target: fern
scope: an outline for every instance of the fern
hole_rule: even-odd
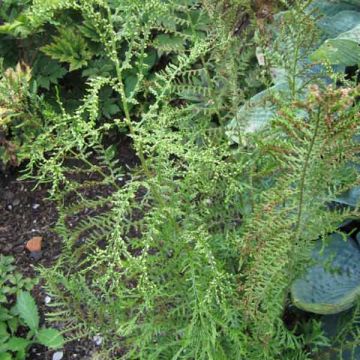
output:
[[[358,181],[356,173],[349,171],[348,162],[357,162],[358,145],[352,139],[358,132],[358,106],[354,101],[359,89],[338,89],[330,86],[294,87],[300,71],[299,57],[287,53],[288,76],[292,96],[271,98],[278,110],[272,121],[259,132],[244,132],[245,124],[237,109],[270,80],[265,70],[259,82],[254,81],[254,75],[262,72],[255,62],[255,41],[236,37],[225,9],[214,1],[91,1],[54,2],[54,12],[41,12],[36,23],[52,21],[55,12],[65,8],[76,9],[93,29],[92,38],[102,44],[110,71],[102,76],[93,75],[87,82],[87,90],[82,103],[74,113],[68,113],[58,98],[58,112],[49,106],[43,110],[44,130],[31,145],[32,150],[25,177],[51,184],[50,196],[58,205],[59,219],[55,229],[65,242],[63,254],[55,267],[41,270],[49,291],[57,299],[53,315],[54,321],[66,316],[65,323],[75,336],[102,334],[108,358],[118,358],[120,349],[125,349],[124,359],[310,359],[306,336],[285,325],[282,316],[288,305],[288,289],[293,279],[307,263],[314,240],[336,229],[345,218],[358,216],[358,209],[328,209],[328,202]],[[104,147],[108,132],[119,130],[128,130],[138,162],[131,170],[121,166],[113,147]],[[177,39],[177,45],[159,49],[166,52],[166,63],[151,79],[147,78],[152,50],[158,39]],[[116,118],[99,122],[102,89],[110,89],[120,101]],[[240,140],[237,146],[230,145],[226,126],[235,116],[240,124],[236,131]],[[316,322],[309,322],[310,332],[315,334],[314,347],[322,338]],[[311,19],[302,9],[300,20],[306,28],[312,28]],[[233,6],[251,11],[248,1],[238,1]],[[129,73],[137,79],[132,86],[126,87]],[[36,1],[30,12],[42,6]],[[295,35],[294,46],[302,47]],[[193,17],[186,16],[190,10],[195,12]],[[249,37],[254,29],[250,26],[247,33]],[[301,89],[309,89],[305,97]]]

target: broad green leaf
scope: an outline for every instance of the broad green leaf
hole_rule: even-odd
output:
[[[19,351],[24,351],[31,343],[32,342],[28,340],[23,338],[17,337],[11,337],[7,343],[6,345],[8,351],[16,352]]]
[[[64,339],[62,335],[59,331],[55,329],[49,328],[48,329],[44,328],[45,329],[42,329],[38,332],[37,337],[38,342],[45,346],[46,346],[53,349],[57,349],[62,347],[64,343]]]
[[[341,0],[345,3],[349,3],[347,4],[355,5],[360,7],[360,0]]]
[[[360,186],[357,186],[349,190],[343,194],[337,197],[335,201],[339,203],[340,203],[354,207],[356,207],[358,203],[359,205],[360,195]]]
[[[329,237],[329,241],[323,250],[321,240],[312,254],[314,265],[310,266],[303,275],[294,282],[291,288],[293,302],[297,307],[306,311],[322,314],[334,314],[343,311],[352,307],[357,300],[360,294],[360,251],[352,244],[350,240],[344,241],[343,237],[339,234],[333,234]]]
[[[345,31],[339,33],[337,37],[331,39],[327,39],[310,57],[311,60],[316,61],[325,61],[335,65],[341,65],[348,66],[360,64],[360,12],[344,11],[336,16],[344,15],[341,23],[339,24],[331,21],[334,17],[329,19],[328,27],[332,28],[336,32],[341,29]]]
[[[5,322],[0,322],[0,343],[3,342],[5,342],[9,336],[9,334],[7,330],[7,327]]]
[[[355,27],[360,24],[360,12],[351,10],[345,10],[340,12],[333,16],[327,16],[319,20],[317,24],[320,29],[324,31],[328,38],[334,38],[345,32],[349,31]]]
[[[45,88],[45,89],[49,90],[51,84],[58,84],[58,80],[64,77],[67,72],[67,70],[58,63],[58,62],[48,58],[48,57],[43,55],[39,57],[34,66],[33,70],[36,81],[39,87]]]
[[[37,307],[34,299],[29,292],[24,291],[20,291],[17,297],[17,301],[16,306],[20,316],[28,327],[32,330],[36,331],[39,326],[39,316]]]
[[[227,126],[226,134],[232,142],[237,143],[239,142],[238,135],[239,133],[253,133],[258,131],[271,121],[271,120],[276,114],[276,109],[270,98],[277,94],[281,94],[286,97],[289,90],[287,82],[280,82],[275,85],[255,95],[244,105],[240,107],[236,118],[232,119]]]
[[[10,23],[4,23],[6,24],[0,26],[0,33],[7,34],[11,35],[18,38],[25,38],[29,36],[32,32],[34,30],[32,26],[29,18],[25,14],[21,14],[17,19]]]
[[[313,3],[309,6],[309,10],[312,11],[317,10],[317,13],[321,13],[319,14],[331,17],[329,16],[334,16],[339,13],[346,10],[358,10],[356,6],[354,4],[348,3],[344,1],[338,1],[320,0],[316,0],[312,2]]]
[[[12,318],[12,316],[10,315],[8,310],[4,307],[0,306],[0,322],[8,320]]]
[[[1,352],[0,355],[0,360],[12,360],[12,358],[11,354],[10,354],[6,352]]]
[[[310,59],[314,61],[329,62],[330,64],[347,66],[356,65],[360,63],[360,47],[358,43],[352,40],[344,39],[336,38],[338,39],[328,39],[311,55]]]
[[[337,38],[340,39],[344,39],[351,40],[360,44],[360,24],[358,24],[358,25],[347,31],[340,34]],[[359,23],[360,23],[360,11],[359,14]]]

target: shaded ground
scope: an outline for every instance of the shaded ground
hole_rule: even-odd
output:
[[[46,186],[40,186],[36,188],[33,182],[17,180],[19,175],[16,171],[9,171],[5,173],[0,171],[0,254],[14,256],[16,269],[28,277],[37,277],[36,266],[51,267],[60,255],[62,247],[61,240],[51,229],[58,219],[55,204],[47,200],[48,193]],[[63,360],[77,359],[90,360],[97,351],[97,347],[93,339],[83,339],[67,343],[62,350],[64,353]],[[130,139],[122,135],[106,139],[108,143],[116,145],[121,166],[125,168],[133,168],[138,162],[137,158],[133,151]],[[54,350],[48,350],[44,347],[35,345],[30,349],[27,360],[52,360]],[[43,237],[42,252],[40,259],[34,259],[25,247],[27,241],[36,236]],[[33,295],[36,300],[43,324],[47,308],[45,302],[46,294],[40,283],[33,289]],[[106,188],[101,195],[106,196]]]
[[[47,190],[43,186],[33,191],[34,183],[17,181],[17,174],[6,174],[2,173],[0,176],[0,253],[6,255],[12,255],[15,259],[15,263],[18,270],[28,277],[36,277],[36,272],[35,265],[41,265],[49,268],[60,255],[61,247],[61,240],[52,232],[51,227],[55,224],[57,217],[57,213],[54,204],[46,200],[47,194]],[[71,359],[90,359],[90,355],[96,346],[91,340],[86,340],[77,341],[66,344],[64,348],[64,360]],[[43,249],[41,258],[37,260],[33,259],[30,254],[25,248],[26,242],[34,236],[43,236]],[[33,290],[33,294],[37,302],[42,320],[44,323],[44,316],[47,310],[45,302],[46,293],[39,283]],[[51,351],[42,346],[34,346],[29,352],[27,359],[38,359],[45,360],[52,359],[54,351]]]

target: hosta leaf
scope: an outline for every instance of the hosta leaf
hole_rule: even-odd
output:
[[[336,32],[340,29],[344,30],[335,38],[326,40],[310,57],[312,61],[326,61],[332,64],[337,64],[347,66],[356,65],[360,63],[360,12],[344,11],[334,17],[330,18],[328,26]],[[332,19],[339,17],[342,13],[344,15],[340,22],[337,22]]]
[[[313,11],[311,10],[317,9],[320,14],[328,16],[334,16],[339,13],[346,10],[357,10],[357,8],[354,4],[348,3],[345,1],[335,1],[335,2],[327,0],[316,0],[312,2],[313,3],[309,6],[309,10]]]
[[[232,142],[237,143],[239,142],[238,136],[239,132],[250,133],[258,131],[266,125],[276,114],[276,108],[271,101],[271,97],[279,93],[287,94],[288,90],[288,86],[287,82],[280,82],[275,85],[257,94],[250,99],[247,104],[240,107],[236,118],[232,119],[227,126],[226,134]]]
[[[326,61],[331,64],[349,66],[355,65],[360,63],[360,47],[357,42],[351,40],[345,39],[327,39],[311,56],[311,60],[316,61]]]
[[[55,329],[50,328],[48,329],[42,329],[38,332],[37,337],[38,342],[45,346],[46,346],[53,349],[57,349],[62,347],[64,343],[64,339],[62,335],[59,331]]]
[[[360,8],[360,0],[341,0],[344,1],[346,3],[353,5],[359,6]]]
[[[351,40],[360,44],[360,24],[359,24],[358,25],[347,31],[342,33],[337,37],[340,39],[346,39]],[[359,14],[359,23],[360,23],[360,11]]]
[[[348,324],[353,310],[337,314],[323,316],[321,320],[323,329],[326,337],[333,343],[337,336],[341,334],[344,324]],[[334,351],[327,360],[339,360],[339,358],[342,360],[349,360],[360,359],[360,345],[357,344],[351,333],[347,333],[345,336],[349,346],[345,346],[344,349],[338,349],[338,351]],[[355,334],[360,329],[356,329],[360,326],[356,326],[356,328],[353,334]]]
[[[359,202],[360,198],[360,186],[357,186],[349,190],[343,194],[337,197],[335,201],[342,204],[348,205],[354,207],[356,207]]]
[[[318,21],[318,27],[326,33],[327,37],[334,38],[345,32],[349,31],[355,27],[360,24],[360,12],[356,11],[348,10],[341,11],[333,16],[329,16],[325,17]]]
[[[320,241],[313,253],[312,257],[314,261],[314,265],[310,266],[303,275],[293,283],[291,290],[293,302],[297,307],[306,311],[322,314],[334,314],[352,307],[360,294],[360,250],[351,244],[350,240],[344,241],[343,237],[339,234],[334,234],[329,237],[329,241],[324,250],[321,250],[322,246]]]
[[[18,311],[20,316],[28,327],[32,330],[37,330],[39,326],[39,316],[37,307],[34,299],[29,292],[24,291],[20,291],[17,297],[16,307]]]

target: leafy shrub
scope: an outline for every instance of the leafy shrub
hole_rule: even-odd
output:
[[[41,130],[41,120],[38,109],[40,105],[40,99],[36,93],[36,87],[32,87],[30,83],[31,77],[31,69],[25,64],[18,63],[16,67],[7,69],[0,74],[0,92],[1,96],[0,105],[0,159],[5,164],[9,163],[14,166],[18,165],[22,158],[26,158],[27,154],[21,153],[22,144],[30,144]]]

